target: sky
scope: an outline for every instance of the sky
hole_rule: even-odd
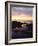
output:
[[[11,12],[12,21],[15,20],[20,21],[24,20],[25,21],[32,20],[32,8],[30,7],[12,7]],[[23,20],[23,18],[24,18],[24,19]]]

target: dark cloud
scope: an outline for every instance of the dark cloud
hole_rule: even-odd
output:
[[[32,13],[32,8],[28,7],[12,7],[12,10],[19,12],[28,13]]]

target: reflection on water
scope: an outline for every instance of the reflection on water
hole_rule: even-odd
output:
[[[32,24],[33,26],[32,22],[30,23],[23,23],[15,21],[12,21],[12,38],[31,38],[32,36]]]

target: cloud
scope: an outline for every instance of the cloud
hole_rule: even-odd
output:
[[[27,13],[32,13],[32,8],[28,7],[12,7],[12,11],[22,12]]]

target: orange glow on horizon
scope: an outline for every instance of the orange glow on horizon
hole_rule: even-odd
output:
[[[32,16],[28,15],[22,15],[24,14],[20,15],[15,15],[13,16],[12,14],[11,19],[13,21],[17,20],[15,21],[23,21],[21,20],[25,21],[29,21],[27,20],[32,21]]]

